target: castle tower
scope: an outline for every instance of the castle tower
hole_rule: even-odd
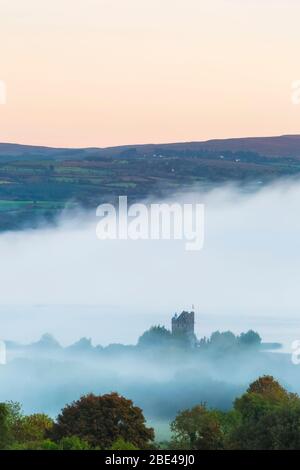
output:
[[[196,338],[194,331],[195,320],[195,316],[194,311],[189,312],[187,311],[183,311],[179,316],[175,314],[172,319],[172,334],[175,335],[183,335],[189,338],[193,344],[195,344]]]

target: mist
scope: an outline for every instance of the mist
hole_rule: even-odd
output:
[[[0,400],[19,400],[27,412],[42,411],[55,416],[65,404],[88,392],[102,393],[115,390],[131,398],[143,408],[150,423],[157,423],[158,435],[165,436],[168,423],[179,409],[204,401],[224,409],[230,407],[232,400],[246,388],[249,382],[264,373],[272,373],[291,389],[300,392],[300,381],[297,377],[297,368],[290,361],[291,342],[299,337],[298,320],[299,309],[300,221],[297,214],[300,201],[300,184],[296,181],[284,181],[252,192],[228,185],[204,193],[195,188],[191,192],[174,195],[166,201],[205,203],[205,239],[202,251],[185,251],[185,240],[101,241],[96,237],[97,218],[95,213],[79,212],[75,215],[62,215],[55,226],[42,225],[39,229],[0,234],[0,297],[1,339],[25,344],[35,342],[45,332],[51,333],[65,347],[83,337],[91,338],[91,345],[107,346],[112,343],[134,345],[142,333],[152,325],[161,324],[169,328],[172,315],[194,305],[196,314],[196,333],[199,338],[210,335],[215,330],[232,330],[235,334],[252,329],[258,331],[264,341],[278,341],[284,344],[282,352],[272,353],[263,352],[223,358],[190,356],[177,352],[166,358],[163,352],[135,355],[133,346],[123,347],[93,348],[93,354],[78,355],[50,350],[42,354],[39,349],[9,351],[8,365],[0,366],[1,384]]]
[[[268,340],[268,324],[273,339],[273,332],[282,321],[293,328],[299,312],[300,221],[297,212],[300,201],[300,185],[296,182],[285,182],[250,193],[241,192],[238,188],[227,186],[204,193],[195,191],[174,196],[173,200],[205,203],[205,239],[202,251],[185,251],[184,240],[101,241],[96,238],[96,214],[79,213],[71,218],[62,217],[56,226],[4,234],[0,236],[0,295],[1,337],[21,341],[32,341],[46,331],[55,335],[64,345],[86,335],[98,343],[106,344],[113,342],[134,343],[145,328],[154,323],[168,324],[171,315],[194,304],[197,315],[196,333],[200,336],[208,333],[218,325],[240,331],[242,327],[261,326]]]
[[[63,407],[87,393],[103,394],[115,391],[132,400],[136,405],[141,407],[148,423],[154,426],[157,440],[168,439],[170,435],[169,425],[179,411],[205,402],[208,407],[224,410],[230,409],[235,398],[241,395],[252,381],[263,375],[272,375],[291,392],[300,392],[300,379],[297,366],[292,363],[290,354],[260,350],[252,347],[239,349],[219,349],[214,347],[207,350],[199,348],[189,349],[160,346],[152,347],[113,345],[105,347],[93,347],[88,343],[80,343],[64,349],[59,345],[50,343],[44,339],[28,346],[8,345],[8,363],[0,367],[0,378],[1,382],[0,401],[16,401],[21,403],[26,414],[39,412],[46,413],[55,418]]]
[[[300,186],[297,181],[285,181],[254,192],[228,185],[204,193],[198,190],[173,195],[167,202],[189,202],[205,204],[205,239],[202,251],[185,251],[185,240],[157,241],[99,241],[96,236],[97,217],[95,213],[79,212],[75,215],[62,215],[55,226],[42,225],[39,229],[5,233],[0,236],[0,291],[1,339],[27,344],[34,342],[45,332],[51,333],[65,347],[83,337],[91,338],[90,349],[83,354],[57,346],[50,348],[10,346],[8,353],[8,365],[0,367],[1,384],[0,401],[15,400],[22,402],[25,412],[47,412],[54,417],[65,404],[88,392],[103,393],[115,390],[134,400],[144,411],[149,422],[155,425],[158,438],[168,436],[168,424],[180,409],[205,401],[211,406],[228,409],[235,398],[259,375],[272,373],[293,391],[300,392],[300,382],[290,358],[291,344],[300,335],[298,316],[299,307],[300,223],[298,216],[300,200]],[[222,357],[198,356],[193,353],[154,351],[136,354],[134,346],[105,346],[115,343],[134,345],[142,333],[154,324],[162,324],[169,328],[172,313],[191,308],[193,303],[196,311],[196,333],[199,338],[210,335],[214,331],[231,330],[236,334],[249,329],[257,330],[264,341],[279,341],[285,345],[281,353],[262,352]]]

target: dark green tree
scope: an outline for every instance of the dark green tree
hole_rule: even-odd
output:
[[[149,330],[145,331],[138,341],[138,345],[144,347],[159,347],[164,346],[170,344],[170,343],[172,339],[172,335],[170,331],[168,330],[163,326],[158,325],[156,326],[152,326]]]
[[[252,330],[249,330],[249,331],[245,333],[240,333],[242,334],[238,337],[238,341],[241,346],[250,347],[259,347],[261,344],[261,339],[260,335],[256,332]]]
[[[236,428],[232,431],[229,441],[232,448],[257,450],[280,449],[289,449],[292,444],[294,449],[300,449],[300,400],[297,395],[288,392],[271,376],[263,376],[251,384],[244,395],[235,400],[234,407],[240,416],[240,422]]]
[[[235,348],[237,344],[237,339],[235,335],[230,331],[221,332],[217,331],[213,332],[210,338],[209,344],[212,349],[218,352],[225,353]]]
[[[16,437],[15,433],[17,428],[17,424],[18,424],[22,417],[22,412],[20,403],[9,401],[11,402],[0,403],[0,449],[6,449],[16,441]]]
[[[10,423],[9,418],[9,409],[6,403],[0,403],[0,449],[2,450],[7,448],[11,442],[12,440],[12,436]]]
[[[217,413],[212,410],[208,410],[205,405],[201,404],[191,409],[187,409],[179,413],[171,424],[171,428],[173,441],[173,447],[184,449],[205,450],[214,450],[223,448],[223,436],[220,421]]]

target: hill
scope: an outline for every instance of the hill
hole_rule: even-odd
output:
[[[27,159],[44,158],[52,158],[60,160],[73,158],[78,159],[84,159],[90,156],[99,157],[106,157],[121,156],[128,152],[132,154],[141,155],[151,155],[163,152],[184,153],[193,152],[197,153],[205,151],[210,153],[226,151],[235,152],[252,152],[267,157],[291,157],[300,158],[300,135],[282,135],[284,136],[264,137],[253,137],[222,139],[194,142],[128,145],[103,148],[56,148],[41,146],[24,145],[8,143],[0,143],[0,159],[23,158]]]
[[[88,208],[94,208],[101,202],[112,202],[120,195],[126,194],[132,200],[138,200],[151,196],[162,197],[168,194],[197,186],[204,190],[226,182],[233,182],[244,185],[249,183],[256,188],[277,178],[296,176],[300,173],[300,135],[290,136],[228,139],[199,142],[161,144],[132,145],[106,148],[87,148],[79,149],[32,146],[4,143],[0,144],[0,230],[17,229],[25,225],[34,226],[39,223],[40,219],[53,220],[62,209],[79,205]]]

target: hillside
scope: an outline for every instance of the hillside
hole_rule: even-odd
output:
[[[55,148],[40,146],[25,145],[6,143],[0,143],[0,157],[1,161],[13,158],[24,158],[29,159],[44,158],[52,158],[60,160],[73,158],[78,159],[84,159],[91,156],[96,157],[104,157],[121,156],[125,153],[133,153],[140,156],[161,153],[197,153],[207,152],[211,153],[224,151],[237,152],[253,152],[265,157],[291,157],[300,158],[300,135],[283,135],[285,136],[218,139],[205,141],[157,144],[148,144],[130,145],[102,148],[85,148],[81,149],[71,148]]]
[[[0,230],[15,229],[24,225],[34,226],[42,217],[51,220],[68,204],[70,208],[78,205],[92,209],[102,202],[110,202],[120,195],[127,194],[133,201],[152,196],[163,196],[179,190],[187,190],[196,185],[204,190],[218,184],[231,181],[241,184],[251,183],[255,188],[281,177],[295,176],[300,173],[300,135],[259,138],[242,138],[201,142],[137,145],[102,148],[71,149],[21,145],[4,143],[0,145]]]

